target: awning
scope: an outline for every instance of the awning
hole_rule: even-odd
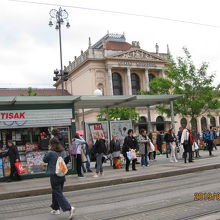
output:
[[[26,106],[26,109],[40,109],[44,108],[46,109],[52,106],[57,109],[68,108],[74,107],[76,109],[82,109],[101,108],[110,107],[108,108],[117,107],[143,107],[150,106],[172,101],[179,99],[183,97],[183,95],[132,95],[128,96],[121,95],[117,96],[4,96],[0,97],[0,110],[13,109],[19,109],[22,105],[22,107]]]

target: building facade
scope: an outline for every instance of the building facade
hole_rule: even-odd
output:
[[[138,41],[133,41],[131,44],[126,41],[124,34],[107,34],[92,46],[89,38],[89,43],[88,48],[85,52],[81,51],[81,55],[79,57],[75,57],[74,61],[70,62],[68,66],[65,66],[65,70],[69,72],[68,81],[64,82],[64,88],[73,95],[93,95],[96,89],[100,89],[103,95],[136,95],[141,90],[150,90],[149,83],[154,77],[164,77],[164,72],[167,66],[167,56],[169,53],[169,48],[167,48],[167,53],[159,53],[159,46],[156,44],[155,52],[151,52],[141,49],[140,45]],[[149,115],[149,109],[145,108],[139,108],[137,109],[140,114],[140,121],[138,125],[139,128],[147,128],[148,121],[151,121],[153,130],[167,130],[171,125],[171,119],[166,117],[165,115],[160,115],[156,112],[155,107],[151,107]],[[88,121],[86,122],[96,121],[97,110],[83,110],[78,112],[77,118],[76,122],[78,129],[82,129],[82,121]],[[176,124],[176,129],[185,123],[189,123],[188,119],[182,118],[175,116]],[[199,133],[204,126],[204,119],[198,118],[196,123]],[[211,123],[210,119],[205,116],[206,124],[208,127]],[[215,116],[215,122],[216,126],[219,126],[219,117]],[[61,84],[59,80],[55,85],[57,88],[61,88]]]

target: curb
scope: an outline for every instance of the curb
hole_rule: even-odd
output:
[[[204,165],[203,166],[190,168],[178,169],[178,170],[155,173],[137,176],[127,177],[122,178],[105,180],[97,182],[86,183],[82,183],[75,185],[68,185],[64,187],[64,192],[74,191],[86,189],[116,185],[128,183],[155,179],[174,176],[182,175],[196,172],[220,168],[220,163],[216,164]],[[0,194],[0,200],[1,200],[26,197],[31,196],[36,196],[40,195],[49,194],[51,193],[51,188],[47,187],[49,188],[43,188],[17,192],[12,192]]]

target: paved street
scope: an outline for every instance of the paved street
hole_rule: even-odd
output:
[[[220,219],[220,214],[218,213],[220,209],[220,201],[194,201],[194,192],[220,192],[220,187],[219,183],[220,175],[220,168],[215,170],[205,171],[189,174],[139,182],[118,185],[84,190],[65,193],[69,200],[77,209],[75,220],[97,220],[124,219],[128,220],[145,219],[151,220],[161,219],[165,220],[186,219]],[[43,219],[48,220],[52,219],[57,220],[67,219],[67,213],[63,213],[59,216],[52,216],[49,214],[50,208],[49,209],[51,195],[44,195],[40,196],[0,201],[0,219],[28,220]]]

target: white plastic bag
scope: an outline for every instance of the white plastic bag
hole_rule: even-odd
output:
[[[59,177],[65,176],[68,171],[68,169],[62,157],[60,156],[59,156],[56,163],[56,168],[55,172],[57,176],[61,176]]]
[[[151,152],[155,151],[155,147],[153,143],[150,141],[149,144],[150,145],[149,150]]]

